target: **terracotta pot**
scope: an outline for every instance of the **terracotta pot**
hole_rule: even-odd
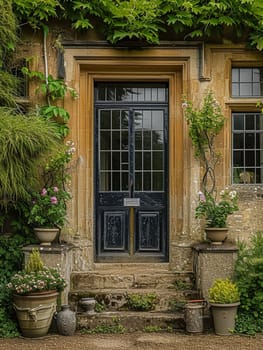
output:
[[[34,228],[34,232],[36,236],[40,242],[41,245],[51,245],[51,244],[56,238],[59,232],[59,228]]]
[[[34,293],[26,295],[14,295],[13,298],[14,302],[13,305],[16,312],[17,317],[21,331],[23,336],[33,338],[40,337],[46,335],[48,331],[52,321],[53,316],[56,310],[57,298],[58,293],[55,291],[47,291],[42,293]]]
[[[228,228],[212,228],[208,227],[210,228],[205,228],[206,234],[207,239],[209,239],[213,245],[221,245],[226,240],[228,231]]]

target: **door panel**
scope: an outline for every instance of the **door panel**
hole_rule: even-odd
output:
[[[168,105],[167,101],[152,101],[146,102],[145,99],[155,96],[157,100],[167,96],[167,88],[165,84],[151,84],[151,87],[146,84],[137,84],[137,86],[125,87],[118,83],[110,84],[98,83],[95,92],[96,98],[95,102],[96,118],[96,153],[95,157],[96,169],[96,250],[98,260],[110,260],[123,258],[127,260],[145,260],[149,258],[158,260],[167,260],[167,190],[168,186],[167,175],[167,137]],[[160,88],[160,92],[158,96],[158,88]]]

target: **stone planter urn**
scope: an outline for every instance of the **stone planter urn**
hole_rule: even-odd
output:
[[[206,237],[209,241],[210,240],[212,245],[222,245],[227,238],[228,230],[228,228],[213,228],[207,227],[206,229],[205,227]]]
[[[49,246],[56,238],[59,232],[59,228],[34,228],[34,232],[36,236],[40,242],[40,246],[41,245]]]
[[[58,292],[54,291],[46,291],[44,292],[37,292],[25,295],[13,295],[13,306],[16,312],[17,317],[18,321],[23,337],[35,338],[44,336],[47,334],[51,324],[53,316],[56,310]]]

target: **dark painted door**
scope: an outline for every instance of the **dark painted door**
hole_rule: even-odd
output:
[[[95,88],[95,135],[96,142],[95,146],[96,184],[95,188],[96,202],[96,252],[98,261],[110,260],[127,261],[166,261],[168,256],[167,245],[168,238],[167,225],[167,200],[168,178],[167,150],[168,142],[167,138],[168,122],[168,88],[166,84],[154,83],[96,83]]]

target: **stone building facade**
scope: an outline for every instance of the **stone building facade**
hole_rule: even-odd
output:
[[[114,47],[103,41],[93,32],[87,37],[77,37],[75,33],[64,30],[61,41],[63,53],[59,55],[55,43],[60,30],[54,27],[50,32],[47,49],[50,74],[56,76],[58,68],[58,57],[63,57],[62,64],[65,69],[65,82],[79,93],[79,99],[73,100],[68,96],[63,104],[70,114],[70,139],[74,141],[77,150],[71,171],[72,179],[71,189],[72,199],[69,209],[69,223],[62,233],[61,240],[73,244],[72,271],[72,289],[74,290],[74,276],[81,278],[80,274],[119,271],[118,280],[96,279],[99,289],[108,288],[118,282],[124,287],[154,278],[150,275],[153,270],[187,276],[193,276],[193,255],[192,246],[205,238],[202,224],[194,218],[202,172],[199,161],[195,159],[182,107],[183,95],[197,107],[201,102],[207,89],[212,89],[226,119],[223,130],[217,138],[217,149],[223,154],[216,170],[218,190],[228,187],[236,190],[239,197],[239,211],[229,218],[229,243],[242,239],[248,240],[252,233],[262,229],[263,141],[263,124],[257,104],[262,97],[262,83],[263,61],[261,52],[247,48],[245,44],[217,44],[200,42],[164,41],[157,46],[138,46],[125,43]],[[43,46],[41,37],[27,33],[20,51],[23,56],[31,56],[30,69],[43,71]],[[141,272],[141,278],[131,282],[127,276],[120,280],[122,273],[129,276],[137,270]],[[38,102],[33,83],[28,91],[32,102]],[[251,177],[244,180],[239,176],[242,172]]]

